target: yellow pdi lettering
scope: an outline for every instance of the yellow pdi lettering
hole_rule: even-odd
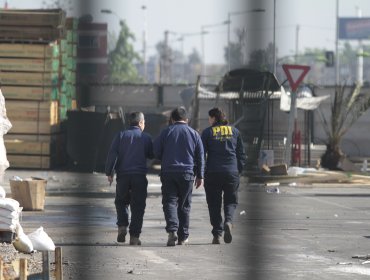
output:
[[[218,126],[216,127],[212,127],[213,132],[213,136],[216,136],[220,131],[220,127]]]
[[[212,128],[213,132],[213,136],[217,136],[219,134],[222,136],[231,136],[232,134],[232,127],[230,126],[217,126]]]

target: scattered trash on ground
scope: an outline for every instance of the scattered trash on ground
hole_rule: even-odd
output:
[[[265,184],[267,186],[280,186],[280,183],[278,182],[270,182]]]
[[[356,255],[351,257],[355,259],[364,260],[360,263],[363,265],[366,264],[370,264],[370,254],[366,254],[368,255]]]
[[[265,192],[270,193],[275,193],[280,194],[280,189],[276,187],[277,188],[273,188],[267,189],[267,191]]]
[[[240,212],[240,215],[246,215],[246,211],[244,210]]]
[[[370,254],[366,254],[368,255],[357,255],[351,257],[355,259],[370,260]]]

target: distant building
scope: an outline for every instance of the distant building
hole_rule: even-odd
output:
[[[99,83],[107,79],[108,71],[108,61],[107,38],[107,23],[80,22],[78,26],[78,34],[77,57],[77,84],[82,85],[88,83]]]

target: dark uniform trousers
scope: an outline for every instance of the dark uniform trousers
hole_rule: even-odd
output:
[[[211,173],[206,172],[204,184],[209,212],[211,225],[213,226],[212,233],[215,236],[221,236],[223,232],[224,227],[224,223],[228,222],[233,223],[233,218],[236,207],[238,203],[239,174],[235,173],[229,173],[225,172],[215,173]],[[223,220],[221,212],[222,204],[223,199],[224,217],[225,219],[223,224]]]
[[[186,173],[170,172],[161,174],[162,190],[162,202],[164,214],[166,222],[166,232],[177,232],[180,241],[188,238],[189,234],[189,220],[191,205],[192,192],[194,181],[194,175]]]
[[[143,223],[143,218],[145,210],[146,205],[147,191],[148,182],[145,174],[119,174],[117,177],[115,204],[117,213],[117,226],[126,226],[130,225],[129,230],[130,235],[137,237],[140,235]],[[131,223],[129,223],[129,205],[131,210]]]

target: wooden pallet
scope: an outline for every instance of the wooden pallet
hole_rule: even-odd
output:
[[[54,41],[65,36],[65,29],[60,29],[49,27],[40,26],[40,27],[29,26],[25,27],[25,26],[21,27],[17,26],[8,26],[0,25],[0,38],[4,41],[12,41],[12,40],[16,42],[23,41],[39,42],[39,43],[43,42],[45,43]]]
[[[4,141],[7,153],[8,154],[16,154],[37,155],[49,155],[50,157],[50,147],[51,143],[49,142],[37,142],[33,141],[11,140],[6,140]]]
[[[55,86],[59,85],[59,73],[33,73],[13,72],[0,72],[0,80],[2,85],[25,86]]]
[[[64,166],[68,163],[68,158],[66,148],[66,135],[63,133],[57,133],[53,134],[8,134],[4,135],[4,141],[7,153],[7,156],[10,163],[10,168],[41,168],[45,169]]]
[[[42,141],[40,142],[50,142],[54,141],[63,135],[62,133],[48,134],[20,134],[12,133],[8,133],[4,135],[4,140],[7,141],[11,141],[15,140],[19,141],[36,142]]]
[[[55,58],[59,56],[59,46],[55,44],[32,44],[2,43],[0,46],[0,57],[6,57],[29,58]]]
[[[41,87],[21,86],[3,86],[1,89],[4,96],[8,103],[8,100],[26,100],[39,101],[54,100],[58,99],[59,91],[58,87]]]
[[[32,10],[28,9],[24,10],[20,9],[0,9],[0,26],[17,26],[21,27],[36,26],[40,27],[47,26],[57,28],[61,28],[65,26],[66,18],[66,13],[62,9],[44,10]]]
[[[49,125],[53,125],[59,123],[58,112],[58,101],[16,101],[10,100],[6,102],[7,116],[11,122],[16,121],[23,121],[30,122],[30,121],[43,123],[44,122],[49,123]]]
[[[38,58],[0,58],[0,69],[3,71],[11,71],[34,72],[57,72],[59,69],[59,59],[52,59],[46,58],[48,59]]]
[[[8,153],[7,157],[10,167],[13,168],[45,169],[49,169],[51,165],[51,161],[50,156],[34,155],[9,155]]]
[[[12,127],[8,133],[21,134],[51,134],[56,133],[60,131],[60,127],[59,124],[51,125],[50,126],[50,122],[46,122],[24,121],[12,121],[11,119]]]

